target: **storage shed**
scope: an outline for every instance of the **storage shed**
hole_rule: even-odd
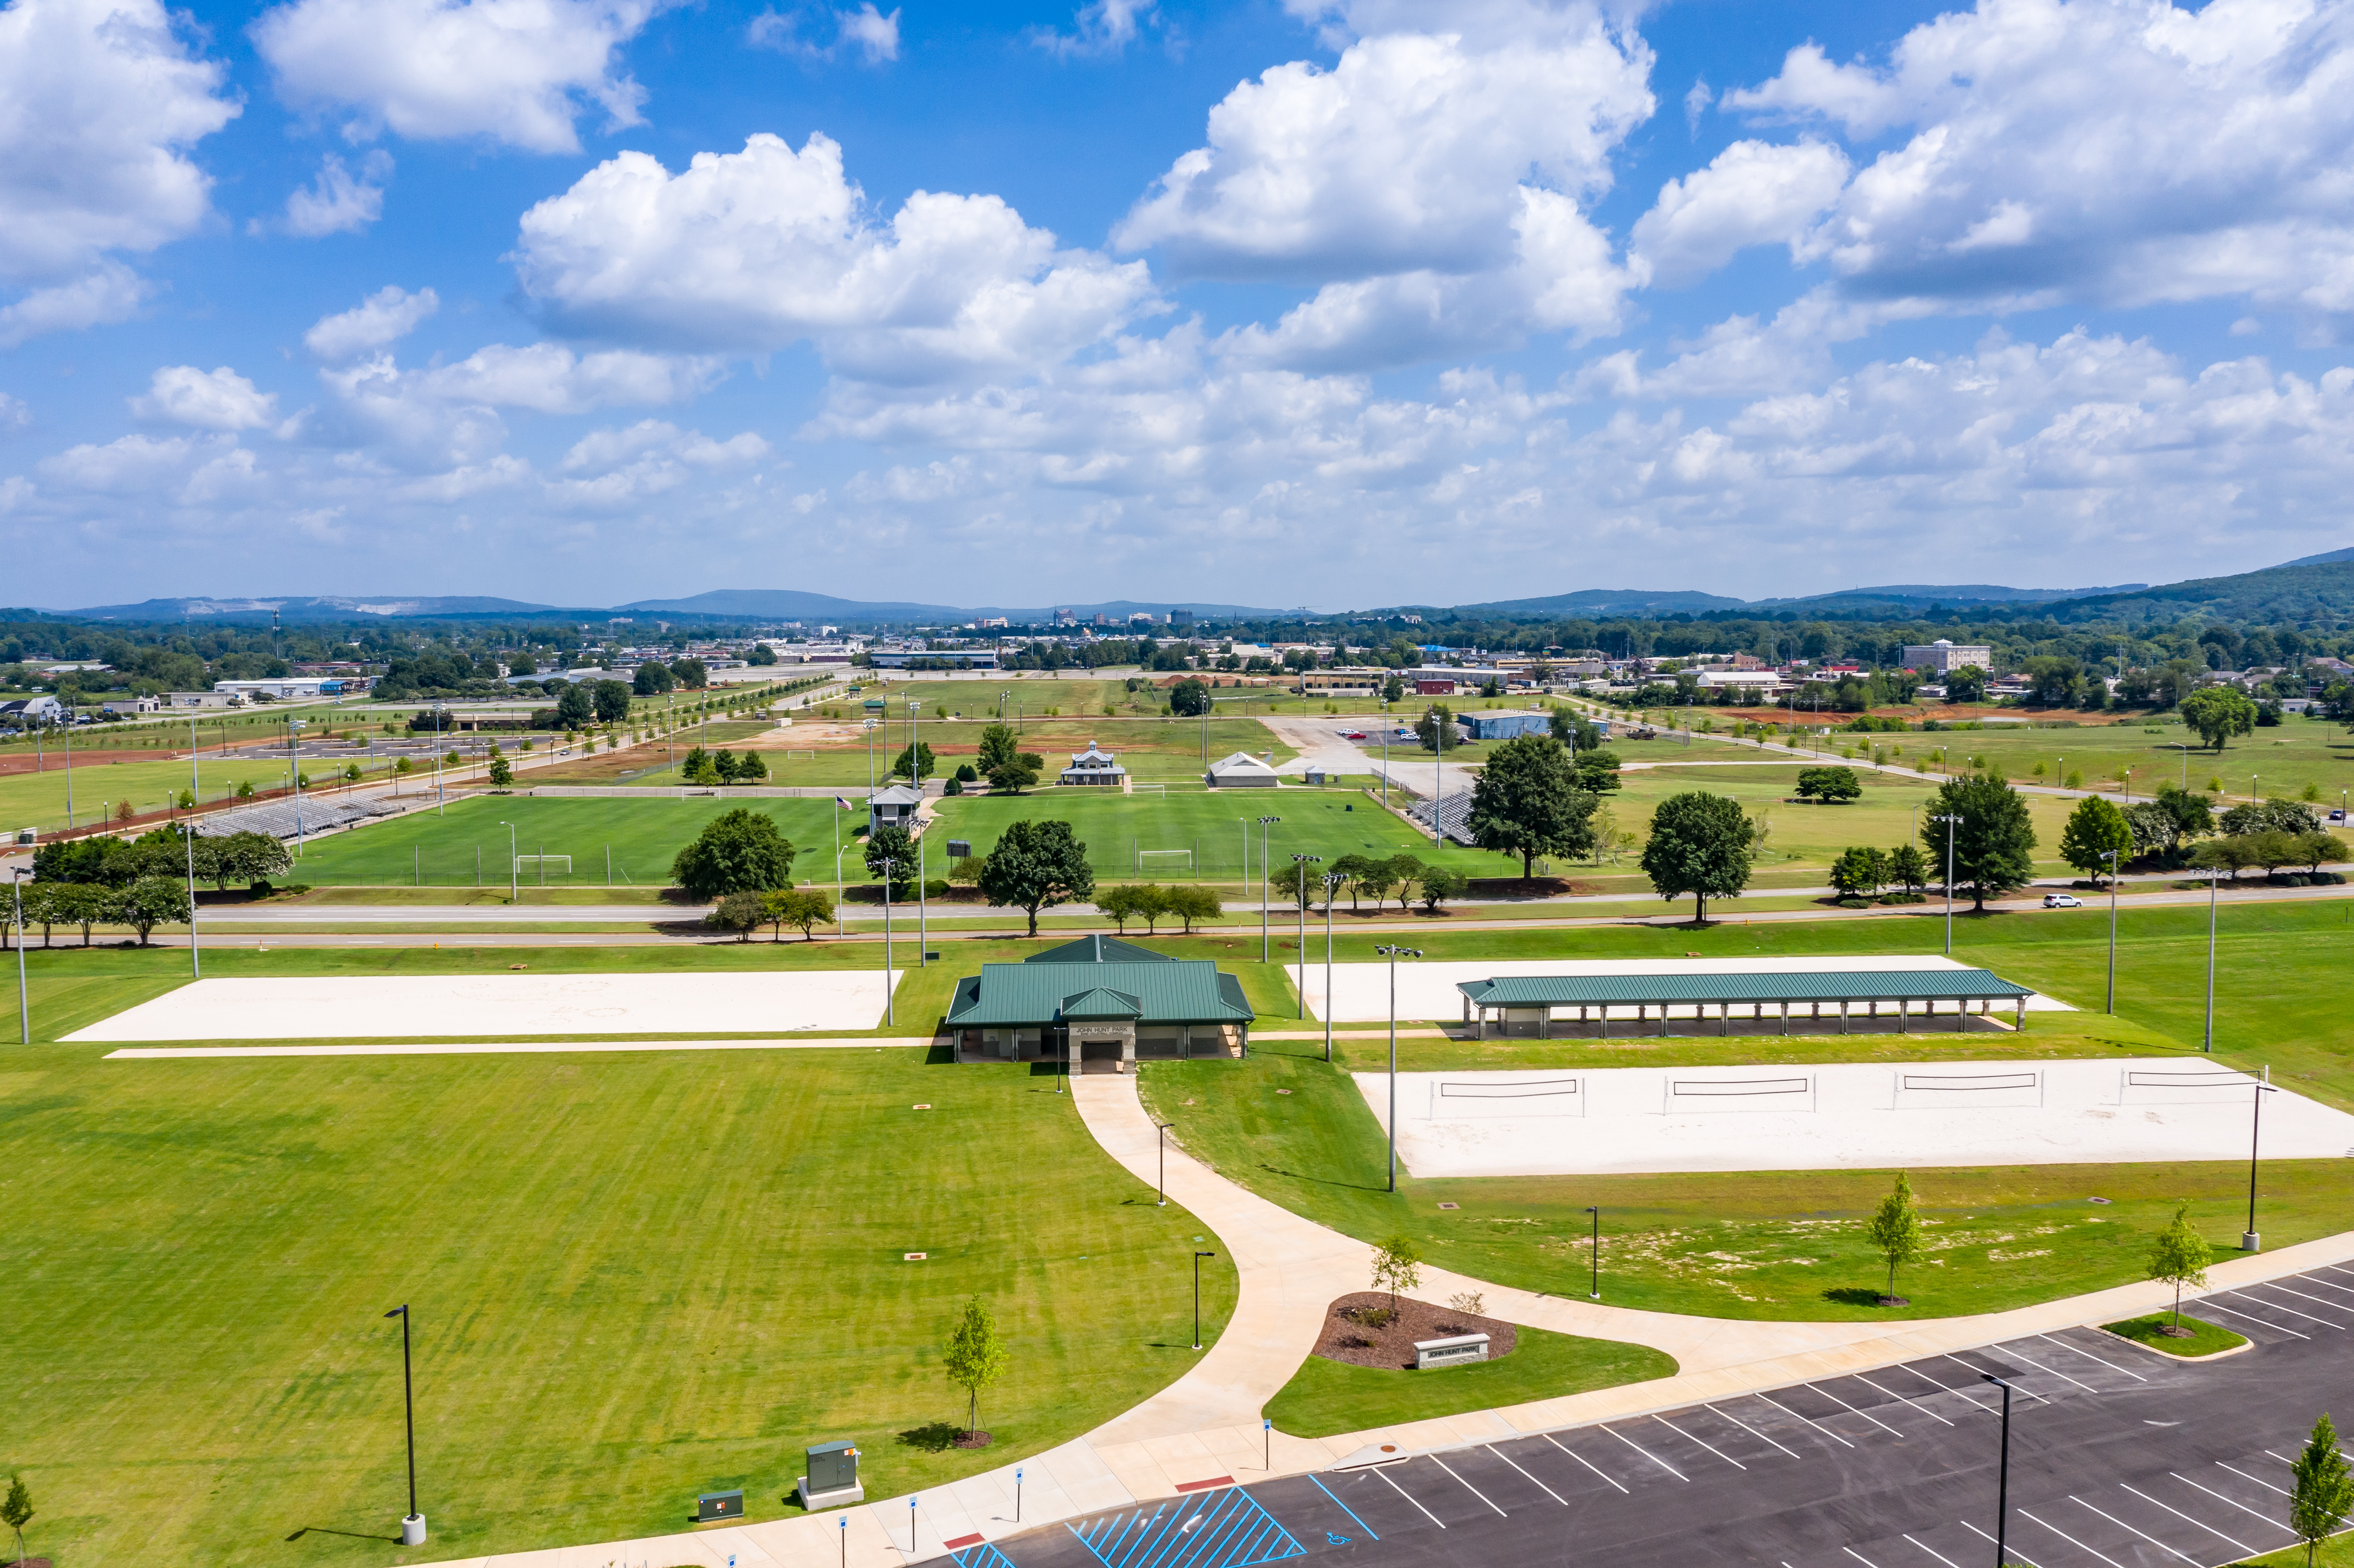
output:
[[[1205,781],[1211,789],[1253,788],[1277,788],[1278,783],[1278,774],[1269,761],[1246,751],[1238,751],[1211,765],[1205,776]]]

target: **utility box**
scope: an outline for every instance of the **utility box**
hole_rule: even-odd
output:
[[[697,1500],[696,1523],[740,1520],[744,1514],[744,1492],[740,1489],[700,1494]]]
[[[864,1501],[864,1490],[858,1478],[859,1449],[846,1441],[811,1446],[806,1451],[807,1473],[798,1479],[797,1489],[804,1508],[813,1510]]]

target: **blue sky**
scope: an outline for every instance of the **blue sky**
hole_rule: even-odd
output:
[[[154,0],[18,0],[0,11],[0,505],[14,602],[65,607],[189,593],[479,593],[588,605],[739,586],[956,602],[1189,599],[1327,607],[1479,600],[1598,587],[1688,587],[1752,598],[1899,580],[2076,586],[2232,572],[2341,546],[2353,448],[2354,38],[2347,3],[1986,0],[1975,8],[1681,0],[1646,8],[1505,0],[939,7],[593,0],[302,0],[170,12]]]

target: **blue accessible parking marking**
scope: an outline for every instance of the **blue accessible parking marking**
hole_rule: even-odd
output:
[[[949,1552],[949,1560],[960,1568],[1016,1568],[1010,1559],[991,1543],[984,1543]]]
[[[1106,1568],[1247,1568],[1304,1555],[1306,1550],[1248,1493],[1237,1487],[1199,1498],[1188,1498],[1067,1528]]]

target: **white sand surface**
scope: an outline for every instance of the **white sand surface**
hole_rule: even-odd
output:
[[[1403,959],[1396,966],[1398,1019],[1458,1021],[1464,1002],[1458,983],[1498,977],[1779,973],[1831,970],[1881,971],[1975,968],[1939,956],[1888,955],[1860,956],[1824,955],[1803,958],[1757,957],[1706,959],[1567,959],[1442,962]],[[1385,963],[1351,963],[1333,966],[1331,993],[1335,1022],[1385,1022],[1389,1017],[1390,967]],[[1316,945],[1312,937],[1305,983],[1309,1009],[1317,1019],[1326,1016],[1325,970],[1314,959]],[[2073,1011],[2071,1005],[2038,993],[2027,1000],[2030,1012]],[[1611,1018],[1633,1018],[1633,1008],[1611,1009]]]
[[[74,1042],[195,1041],[652,1033],[740,1033],[866,1030],[882,1026],[887,989],[903,972],[824,970],[791,972],[261,978],[201,980],[67,1035]]]
[[[1901,1168],[1968,1165],[2241,1160],[2249,1157],[2253,1078],[2192,1060],[2102,1058],[2083,1060],[1726,1066],[1398,1075],[1399,1152],[1407,1169],[1421,1178],[1543,1174]],[[2264,1096],[2261,1153],[2267,1159],[2338,1159],[2354,1155],[2354,1117],[2285,1089]],[[1362,1072],[1354,1076],[1376,1118],[1387,1126],[1387,1076]]]

